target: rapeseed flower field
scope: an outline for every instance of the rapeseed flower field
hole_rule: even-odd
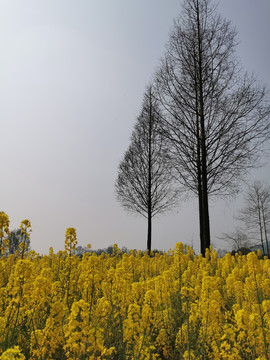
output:
[[[250,253],[246,256],[226,254],[223,258],[218,258],[217,253],[211,248],[204,257],[195,255],[192,249],[180,243],[176,244],[174,249],[163,254],[157,253],[150,256],[140,251],[121,252],[117,245],[113,245],[113,255],[103,254],[99,256],[88,251],[81,257],[74,255],[77,241],[75,228],[69,228],[66,233],[65,250],[54,253],[52,247],[48,255],[41,256],[33,251],[24,254],[23,247],[13,255],[5,256],[4,251],[7,245],[5,231],[1,232],[2,255],[0,259],[0,360],[24,359],[39,360],[81,360],[100,359],[104,360],[137,359],[217,359],[236,360],[244,359],[269,360],[270,355],[270,259],[261,259],[260,254]],[[29,236],[30,222],[25,221],[22,225],[25,237]],[[7,220],[3,226],[7,229]]]

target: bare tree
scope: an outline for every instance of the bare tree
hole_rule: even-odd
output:
[[[243,179],[249,170],[258,164],[258,159],[263,149],[263,145],[269,137],[269,121],[270,107],[266,97],[266,89],[257,82],[255,78],[243,72],[235,56],[236,42],[236,31],[231,26],[230,22],[223,19],[209,0],[185,0],[182,15],[174,23],[167,49],[156,78],[159,99],[163,107],[163,133],[172,143],[171,155],[175,162],[175,167],[180,183],[197,195],[199,200],[199,209],[201,252],[205,255],[205,249],[210,246],[210,227],[208,199],[209,195],[215,195],[222,196],[234,193],[239,185],[239,180]]]
[[[220,239],[231,242],[233,250],[237,252],[238,251],[241,249],[246,248],[250,248],[250,246],[254,245],[251,240],[248,236],[243,230],[238,227],[236,230],[230,233],[224,233],[222,237],[220,237]]]
[[[147,218],[148,222],[147,249],[149,254],[151,250],[152,224],[152,219],[156,214],[165,212],[173,207],[177,202],[179,191],[175,186],[175,181],[171,173],[170,168],[171,163],[168,158],[168,153],[167,140],[162,137],[159,130],[161,114],[153,94],[153,89],[151,85],[147,90],[144,97],[141,113],[137,120],[131,139],[131,143],[122,160],[119,166],[118,177],[116,183],[117,198],[125,209],[139,214]]]
[[[270,187],[266,185],[259,181],[255,181],[248,189],[245,199],[245,206],[240,212],[240,214],[236,217],[245,224],[246,228],[251,235],[261,243],[262,249],[263,254],[267,254],[269,258],[270,257],[268,237],[270,226]]]

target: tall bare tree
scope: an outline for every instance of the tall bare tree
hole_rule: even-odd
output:
[[[270,228],[270,187],[266,185],[259,181],[255,181],[248,189],[245,198],[245,206],[240,212],[237,218],[245,224],[246,228],[250,234],[255,240],[257,239],[261,243],[263,254],[267,254],[270,259],[270,253],[268,237]]]
[[[153,87],[149,86],[144,96],[141,112],[133,131],[130,145],[124,156],[119,166],[118,177],[116,183],[116,188],[117,198],[125,209],[139,214],[147,218],[148,223],[147,246],[148,254],[151,250],[152,226],[152,219],[156,214],[165,212],[173,207],[177,202],[179,191],[175,185],[175,180],[171,172],[170,167],[171,163],[168,158],[168,141],[160,135],[160,110],[153,94]]]
[[[240,179],[244,178],[247,172],[258,163],[259,156],[263,150],[263,145],[269,137],[269,121],[270,107],[266,95],[266,89],[257,82],[255,78],[243,72],[235,56],[236,42],[236,31],[227,20],[222,19],[210,0],[185,0],[182,15],[174,22],[174,26],[171,32],[167,50],[156,77],[156,83],[160,101],[166,114],[163,120],[163,134],[172,142],[172,155],[180,183],[197,195],[199,200],[199,213],[201,248],[202,255],[210,245],[210,228],[208,198],[210,194],[221,196],[233,193],[238,187]]]

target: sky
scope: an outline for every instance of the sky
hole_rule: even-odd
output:
[[[120,247],[146,249],[147,224],[145,219],[125,212],[116,199],[114,186],[117,175],[118,166],[129,144],[131,133],[140,109],[144,92],[156,70],[164,53],[174,18],[180,15],[182,0],[4,0],[0,0],[0,142],[1,162],[0,209],[10,216],[10,229],[18,228],[22,220],[28,218],[32,223],[31,249],[45,255],[51,246],[57,251],[64,249],[65,231],[69,226],[77,229],[78,245],[85,246],[90,243],[93,249],[105,248],[115,243]],[[245,69],[256,74],[263,83],[270,87],[270,0],[220,0],[218,11],[237,28],[239,42],[237,54]],[[191,245],[199,252],[199,231],[197,198],[192,198],[187,201],[180,201],[178,209],[154,219],[152,248],[162,250],[172,249],[177,241]],[[243,205],[243,192],[226,201],[214,199],[210,201],[210,215],[212,242],[216,248],[230,248],[230,244],[222,242],[219,238],[225,232],[232,232],[237,225],[234,216]],[[269,183],[270,173],[270,163],[266,158],[262,168],[251,173],[250,179],[258,179]]]

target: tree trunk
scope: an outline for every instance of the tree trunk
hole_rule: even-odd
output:
[[[269,250],[268,237],[267,232],[266,221],[264,209],[264,206],[262,206],[262,213],[263,221],[264,231],[266,244],[267,254],[267,255],[270,260],[270,254]]]
[[[202,219],[200,220],[202,229],[200,231],[202,235],[201,240],[201,251],[204,257],[205,255],[205,250],[210,247],[210,225],[209,216],[208,193],[208,184],[207,161],[206,141],[205,132],[205,126],[204,103],[203,85],[202,72],[202,45],[200,16],[199,4],[197,0],[197,25],[198,47],[198,65],[199,97],[199,105],[200,127],[200,138],[201,164],[201,200],[198,201],[201,202]]]
[[[200,234],[200,250],[202,255],[205,256],[205,247],[204,230],[204,226],[203,211],[201,190],[199,188],[199,198],[198,196],[199,202],[199,216]]]
[[[152,230],[152,218],[151,214],[148,214],[148,225],[147,242],[147,252],[149,256],[151,252],[151,246]]]
[[[264,247],[263,242],[263,231],[262,226],[263,228],[262,224],[261,213],[261,209],[259,204],[258,202],[258,215],[259,223],[260,233],[260,237],[262,248],[262,255],[265,255]],[[259,202],[259,198],[258,201]]]
[[[152,123],[153,119],[152,98],[152,92],[150,91],[149,95],[150,99],[149,120],[149,127],[148,148],[148,225],[147,246],[147,252],[149,256],[151,252],[151,248],[152,226]]]
[[[201,167],[201,160],[200,139],[200,128],[198,111],[197,96],[197,92],[196,95],[196,104],[197,114],[196,118],[197,124],[196,123],[197,129],[197,172],[198,190],[199,210],[199,216],[200,236],[200,247],[202,255],[205,256],[205,251],[204,230],[203,211],[202,192],[202,188]]]
[[[204,248],[205,250],[210,247],[210,229],[209,210],[208,198],[207,181],[206,167],[206,163],[205,159],[202,160],[203,164],[202,169],[203,167],[202,176],[202,199],[203,217],[203,221],[204,241]]]

